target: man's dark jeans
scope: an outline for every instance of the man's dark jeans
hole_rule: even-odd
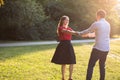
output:
[[[91,51],[91,56],[90,57],[87,71],[86,80],[91,80],[94,66],[95,66],[95,63],[99,60],[100,76],[100,80],[105,80],[105,65],[106,59],[108,52],[107,50],[106,52],[98,50],[93,48],[92,53]]]

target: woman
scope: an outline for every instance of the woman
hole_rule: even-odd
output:
[[[78,33],[74,31],[68,26],[69,22],[69,17],[67,16],[62,16],[60,19],[57,30],[58,35],[60,42],[57,47],[53,57],[51,61],[51,62],[62,65],[61,68],[62,76],[62,80],[65,80],[65,73],[66,65],[69,64],[70,65],[69,68],[69,79],[67,80],[72,80],[73,65],[76,64],[76,58],[74,52],[73,45],[72,47],[71,41],[72,35],[76,35]]]

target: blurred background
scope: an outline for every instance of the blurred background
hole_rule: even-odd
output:
[[[98,9],[102,9],[106,10],[107,14],[106,18],[111,25],[111,38],[115,37],[119,37],[120,33],[120,0],[0,0],[0,41],[28,41],[47,40],[55,40],[56,34],[56,30],[58,22],[61,16],[66,15],[70,17],[70,24],[69,26],[73,28],[75,30],[80,31],[85,29],[89,27],[95,20],[96,16],[96,12]],[[73,39],[81,39],[83,38],[78,38],[74,37]]]

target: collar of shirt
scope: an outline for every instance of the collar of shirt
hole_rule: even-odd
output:
[[[102,18],[98,21],[104,21],[105,19],[106,18]]]

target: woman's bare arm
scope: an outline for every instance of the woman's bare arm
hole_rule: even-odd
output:
[[[71,30],[67,30],[63,29],[62,32],[63,32],[74,35],[78,35],[77,31],[72,30],[71,32]]]

